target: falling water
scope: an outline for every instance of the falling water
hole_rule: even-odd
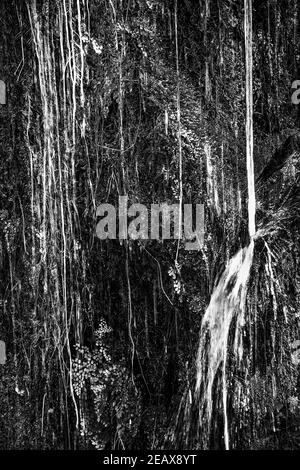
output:
[[[246,144],[247,166],[248,197],[248,224],[250,237],[255,236],[255,213],[256,201],[255,194],[254,173],[253,150],[253,78],[252,71],[253,67],[252,50],[252,0],[244,0],[244,22],[245,44],[246,74]]]
[[[242,359],[242,328],[244,324],[245,303],[250,270],[252,263],[254,243],[253,239],[247,248],[240,249],[236,255],[231,259],[221,277],[213,293],[201,325],[199,346],[197,360],[196,392],[200,397],[200,410],[199,415],[200,421],[206,428],[207,435],[209,435],[213,406],[213,386],[218,372],[222,366],[222,385],[224,420],[224,434],[225,448],[229,449],[229,437],[227,411],[227,396],[226,363],[230,328],[235,318],[234,349],[237,360]]]
[[[240,362],[243,354],[242,333],[245,322],[245,306],[248,281],[253,258],[255,227],[255,198],[253,152],[253,100],[252,77],[252,0],[244,0],[246,76],[246,144],[247,166],[248,198],[248,228],[251,241],[248,247],[239,250],[235,256],[230,260],[217,285],[214,290],[208,307],[202,320],[197,360],[196,394],[199,398],[199,421],[209,440],[214,402],[213,389],[220,368],[222,373],[222,393],[224,424],[224,439],[226,451],[230,448],[229,437],[229,428],[227,410],[227,401],[228,387],[226,375],[226,367],[229,344],[229,333],[235,324],[233,353],[236,364]]]

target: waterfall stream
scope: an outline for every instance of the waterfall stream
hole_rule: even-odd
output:
[[[197,360],[196,393],[199,397],[200,404],[199,413],[199,421],[206,432],[206,439],[209,439],[214,401],[213,390],[217,374],[221,366],[222,376],[222,391],[224,430],[224,441],[226,450],[230,449],[230,441],[227,408],[228,382],[227,384],[226,369],[230,328],[235,324],[233,353],[236,364],[241,360],[243,353],[242,333],[245,322],[245,306],[248,281],[253,258],[255,227],[255,206],[256,208],[254,177],[253,150],[253,103],[252,68],[253,64],[252,57],[252,0],[244,0],[245,65],[246,79],[246,146],[247,168],[248,198],[248,228],[251,241],[248,247],[239,250],[229,262],[212,294],[209,305],[202,320]]]
[[[197,363],[196,394],[200,395],[200,413],[199,417],[202,424],[206,423],[207,436],[210,431],[213,406],[213,387],[218,371],[222,367],[222,389],[224,420],[224,434],[225,448],[229,450],[229,436],[227,410],[227,394],[226,363],[230,329],[235,318],[234,347],[234,353],[237,361],[241,360],[243,351],[242,336],[242,328],[245,322],[245,303],[247,291],[247,287],[253,256],[254,241],[252,240],[248,247],[239,250],[235,256],[231,259],[223,273],[213,293],[208,307],[202,321],[200,335]]]

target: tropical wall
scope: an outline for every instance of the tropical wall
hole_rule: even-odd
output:
[[[129,449],[300,449],[299,366],[300,277],[299,205],[300,106],[292,99],[294,81],[300,79],[300,12],[297,0],[234,1],[204,0],[2,0],[0,7],[0,94],[0,338],[5,357],[0,363],[0,449]],[[126,197],[129,205],[142,204],[150,211],[153,204],[203,205],[205,217],[204,240],[193,250],[186,250],[184,239],[99,238],[96,231],[101,203],[119,208],[120,197]]]

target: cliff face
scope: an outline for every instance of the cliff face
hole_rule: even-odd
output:
[[[243,275],[240,264],[231,276],[225,277],[233,261],[247,251],[248,237],[246,141],[246,86],[244,8],[230,1],[171,2],[163,0],[17,1],[2,0],[0,9],[0,340],[5,341],[7,361],[0,341],[0,447],[4,449],[144,448],[225,448],[224,430],[231,448],[297,448],[299,430],[299,401],[297,351],[299,311],[299,155],[298,106],[291,103],[291,83],[297,78],[299,50],[299,7],[297,2],[252,2],[253,57],[251,91],[248,84],[248,99],[253,98],[254,171],[257,176],[255,191],[257,213],[253,252],[242,291],[235,292]],[[204,243],[200,250],[185,250],[185,240],[97,239],[97,206],[105,203],[117,208],[121,196],[126,197],[129,205],[140,203],[150,212],[151,204],[204,205],[205,221]],[[206,360],[217,356],[209,400],[203,399],[205,364],[196,364],[197,351]],[[211,407],[207,426],[207,408],[198,413],[203,403]],[[212,351],[213,338],[225,340]],[[237,361],[235,337],[239,338],[240,357]],[[213,331],[205,336],[208,317]],[[224,326],[220,317],[232,320]],[[138,214],[130,214],[128,225]]]

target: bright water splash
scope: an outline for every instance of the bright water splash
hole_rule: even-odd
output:
[[[251,240],[250,245],[246,248],[242,249],[231,259],[221,277],[213,293],[201,325],[197,364],[196,392],[200,399],[200,422],[209,437],[211,425],[213,405],[213,386],[218,372],[222,364],[222,390],[224,417],[224,434],[225,448],[229,450],[229,435],[227,411],[227,394],[226,367],[230,327],[235,319],[234,353],[237,365],[241,359],[243,351],[242,334],[242,329],[244,322],[245,305],[249,275],[253,258],[254,238],[256,230],[255,223],[256,202],[255,197],[253,151],[253,83],[252,70],[253,66],[252,53],[252,0],[244,0],[244,18],[246,81],[246,145],[247,167],[248,197],[248,227]]]
[[[200,422],[205,429],[207,438],[210,434],[213,406],[213,387],[218,371],[222,365],[222,389],[224,420],[224,432],[225,448],[229,450],[229,436],[227,410],[227,396],[226,363],[230,328],[235,318],[234,353],[238,362],[243,356],[242,329],[244,322],[245,305],[249,275],[252,263],[254,243],[253,239],[248,247],[240,250],[229,262],[218,283],[213,293],[208,307],[202,321],[200,335],[197,364],[196,392],[200,400],[200,407],[199,414]]]

